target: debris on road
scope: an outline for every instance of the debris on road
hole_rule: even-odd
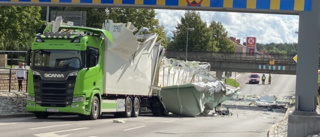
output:
[[[125,123],[125,121],[123,120],[116,119],[112,121],[114,122],[112,123]]]

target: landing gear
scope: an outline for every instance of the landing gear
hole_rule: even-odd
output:
[[[168,113],[164,108],[162,104],[158,98],[153,98],[152,107],[152,112],[154,116],[167,116],[168,114]]]

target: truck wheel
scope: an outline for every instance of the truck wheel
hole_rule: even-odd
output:
[[[92,102],[91,108],[91,112],[89,116],[87,118],[91,120],[95,120],[98,119],[98,118],[100,114],[100,102],[97,96],[94,96]]]
[[[125,112],[123,114],[124,117],[130,117],[132,113],[132,108],[133,104],[132,106],[132,101],[131,97],[126,97],[125,102]]]
[[[40,119],[44,119],[48,118],[48,114],[43,112],[38,112],[34,113],[36,117]]]
[[[135,97],[133,101],[133,109],[131,117],[132,115],[132,117],[136,117],[139,116],[140,110],[140,101],[138,97]]]

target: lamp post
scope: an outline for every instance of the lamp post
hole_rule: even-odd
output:
[[[195,29],[193,28],[187,28],[187,34],[186,47],[186,60],[187,62],[187,58],[188,46],[188,33],[189,31],[193,31]]]

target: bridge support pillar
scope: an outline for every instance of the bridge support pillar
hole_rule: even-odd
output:
[[[315,112],[316,108],[317,83],[318,77],[318,71],[319,43],[319,36],[320,25],[319,27],[320,19],[320,0],[312,0],[312,12],[301,12],[299,18],[299,27],[298,50],[298,57],[296,75],[297,73],[296,88],[296,92],[295,109],[293,113],[289,115],[288,133],[288,137],[299,137],[306,136],[312,134],[319,133],[320,131],[319,125],[320,121],[320,116]]]
[[[223,71],[216,71],[216,77],[221,80],[222,79]]]

